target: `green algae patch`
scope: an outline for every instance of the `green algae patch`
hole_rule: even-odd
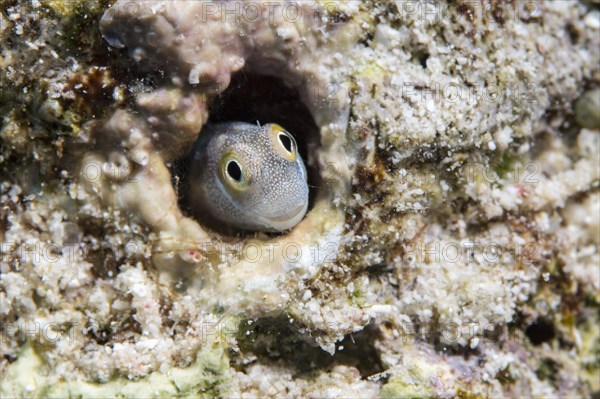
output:
[[[575,118],[578,124],[582,127],[592,129],[600,129],[600,88],[595,89],[587,92],[579,99],[577,101],[575,105]]]
[[[384,399],[401,398],[429,397],[433,397],[433,392],[420,383],[407,381],[403,378],[392,378],[387,384],[383,386],[380,397]]]
[[[43,364],[42,360],[34,351],[30,343],[28,343],[23,348],[17,360],[11,366],[7,368],[2,378],[2,382],[0,385],[0,397],[13,397],[17,398],[34,397],[38,397],[42,396],[44,387],[47,386],[47,378],[42,372]]]
[[[382,388],[380,395],[381,398],[432,398],[446,397],[449,393],[456,398],[466,398],[470,399],[483,398],[481,394],[465,389],[464,384],[454,379],[452,371],[447,365],[437,364],[433,361],[427,361],[415,358],[410,360],[403,365],[395,368],[389,380]]]
[[[81,0],[68,1],[60,0],[40,0],[41,5],[59,17],[70,17],[76,14],[83,7],[92,9],[96,9],[101,11],[107,8],[109,4],[114,3],[114,1],[100,0],[95,1]]]
[[[578,331],[581,338],[581,342],[579,352],[582,365],[582,378],[588,381],[594,393],[600,391],[600,380],[597,378],[600,373],[600,328],[598,322],[598,314],[594,314]]]
[[[402,398],[425,397],[433,397],[435,393],[429,383],[431,379],[441,371],[441,369],[432,364],[426,365],[416,363],[405,369],[396,371],[390,378],[389,382],[383,386],[381,393],[381,398]]]
[[[101,0],[93,1],[77,0],[71,1],[41,0],[39,11],[48,20],[58,22],[58,29],[56,39],[62,41],[62,46],[57,46],[56,51],[63,57],[72,56],[82,60],[82,55],[94,57],[98,57],[102,54],[104,43],[102,39],[98,25],[102,15],[112,2],[112,0]]]
[[[0,390],[0,397],[29,398],[33,397],[56,398],[74,397],[79,398],[88,398],[109,397],[120,398],[199,397],[220,397],[225,395],[229,382],[229,361],[226,351],[226,346],[221,343],[208,344],[198,352],[196,362],[187,368],[172,368],[167,373],[153,372],[146,378],[135,381],[124,378],[118,378],[105,383],[96,383],[80,381],[62,382],[55,383],[47,377],[46,366],[30,344],[26,345],[15,362],[6,370]]]

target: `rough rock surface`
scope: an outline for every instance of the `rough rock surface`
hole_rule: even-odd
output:
[[[558,397],[599,395],[600,360],[598,306],[600,302],[600,128],[598,118],[600,75],[600,10],[596,1],[555,1],[357,2],[292,2],[100,1],[9,0],[0,4],[0,372],[2,397],[220,396],[227,397]],[[292,230],[280,235],[219,235],[188,216],[181,188],[186,181],[185,158],[205,122],[226,114],[280,123],[298,137],[313,175],[314,197],[307,217]]]

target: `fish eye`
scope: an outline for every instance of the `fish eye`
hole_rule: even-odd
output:
[[[287,134],[281,133],[278,136],[279,140],[282,145],[289,153],[293,153],[292,148],[292,141],[290,137]]]
[[[294,139],[284,128],[279,125],[275,124],[269,124],[269,134],[271,145],[275,152],[285,159],[291,162],[295,162],[297,157],[296,152],[296,144]]]
[[[241,182],[242,178],[242,172],[241,167],[238,162],[234,160],[230,160],[227,164],[226,171],[229,176],[230,177],[237,182]]]
[[[229,187],[239,190],[247,189],[248,181],[243,163],[236,156],[231,153],[227,153],[222,157],[220,170],[221,178]]]

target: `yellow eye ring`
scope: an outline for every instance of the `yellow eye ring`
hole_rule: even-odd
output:
[[[222,179],[226,184],[232,188],[239,190],[245,190],[248,186],[248,179],[247,172],[242,162],[236,156],[231,153],[226,153],[221,160],[220,170]]]
[[[295,162],[297,158],[297,145],[293,136],[284,129],[284,128],[277,124],[269,124],[269,136],[271,144],[276,153],[278,154],[288,161]]]

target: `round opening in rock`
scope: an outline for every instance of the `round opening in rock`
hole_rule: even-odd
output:
[[[280,79],[268,76],[249,74],[242,71],[234,76],[230,85],[225,91],[211,100],[209,122],[205,125],[193,150],[173,167],[174,182],[178,188],[181,209],[194,217],[204,226],[221,233],[232,235],[248,232],[261,231],[271,234],[285,233],[301,220],[304,213],[314,206],[317,188],[321,186],[315,152],[319,145],[319,129],[307,107],[301,102],[298,90],[289,87]],[[243,129],[243,135],[229,138],[226,144],[214,143],[212,138],[223,133],[215,131],[228,129],[227,133]],[[252,216],[253,207],[262,207],[262,211],[257,213],[265,216],[267,221],[243,214],[248,210]],[[214,179],[207,180],[203,175],[206,168],[216,171]],[[257,132],[259,128],[271,133],[261,135]],[[235,155],[228,150],[232,145],[235,149]],[[208,159],[198,157],[205,152]],[[202,188],[196,188],[200,184],[198,179],[202,179]],[[298,185],[301,180],[305,183],[303,188]],[[308,201],[299,197],[307,194]],[[210,204],[203,199],[210,198]]]

